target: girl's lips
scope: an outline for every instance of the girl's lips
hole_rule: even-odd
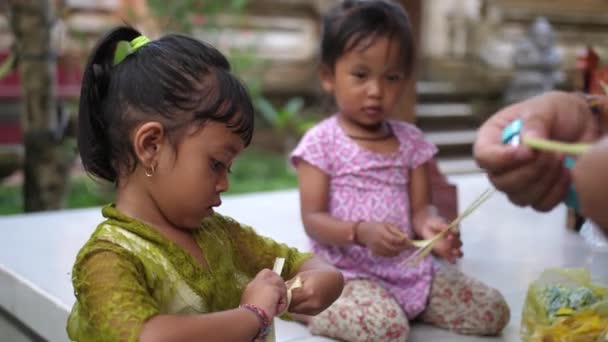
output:
[[[382,107],[378,106],[367,106],[369,107],[364,107],[364,112],[369,115],[376,116],[382,114]]]
[[[220,199],[219,201],[216,202],[207,208],[207,210],[211,213],[215,212],[214,211],[213,207],[219,207],[221,204],[222,203]]]

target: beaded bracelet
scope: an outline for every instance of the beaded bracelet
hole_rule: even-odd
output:
[[[258,332],[253,341],[261,340],[269,334],[271,325],[271,321],[268,316],[264,310],[254,305],[250,304],[242,304],[238,307],[248,310],[255,314],[258,319],[260,324],[260,328]]]

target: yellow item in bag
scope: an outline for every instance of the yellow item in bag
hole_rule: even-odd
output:
[[[521,337],[523,342],[608,342],[608,288],[597,286],[591,283],[591,276],[586,269],[550,269],[544,271],[538,280],[534,281],[529,287],[522,315]]]

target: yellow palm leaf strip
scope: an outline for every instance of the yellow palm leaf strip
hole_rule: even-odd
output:
[[[523,139],[523,143],[528,146],[534,149],[543,151],[554,152],[558,152],[563,153],[569,155],[581,155],[590,150],[591,144],[579,143],[567,143],[550,140],[546,139],[528,137]]]
[[[468,216],[483,204],[488,199],[492,196],[495,190],[493,189],[487,189],[473,201],[465,211],[454,220],[441,232],[431,239],[427,240],[417,241],[416,244],[422,247],[403,261],[411,266],[417,265],[424,257],[430,253],[437,242],[438,241],[446,236],[448,232],[454,229],[462,220]]]

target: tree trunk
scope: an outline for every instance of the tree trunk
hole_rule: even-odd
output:
[[[55,20],[52,0],[9,0],[10,23],[15,39],[24,108],[22,119],[24,135],[25,156],[24,171],[25,176],[23,191],[25,212],[58,209],[62,207],[67,188],[68,172],[74,153],[65,137],[67,119],[64,112],[59,109],[56,97],[56,55],[51,42],[51,32]]]

